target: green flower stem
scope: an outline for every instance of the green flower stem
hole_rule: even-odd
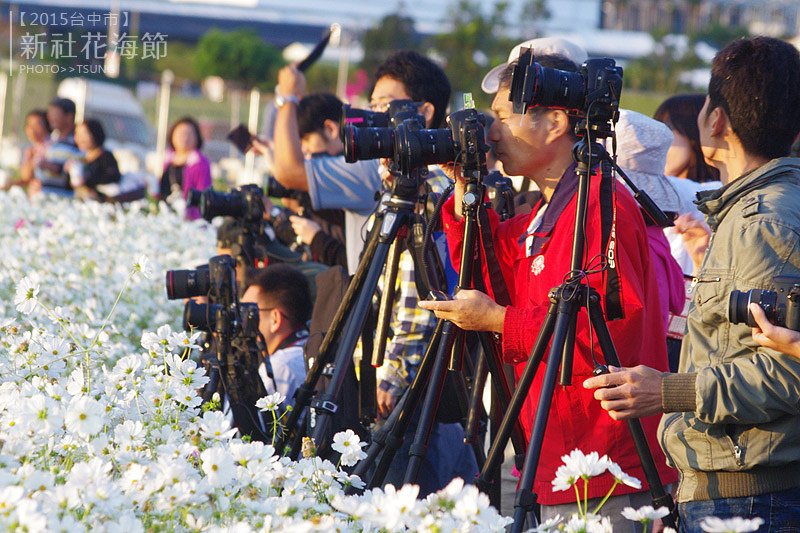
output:
[[[618,484],[619,484],[619,480],[615,479],[614,483],[608,492],[597,506],[593,511],[593,514],[595,514],[599,512],[599,511],[606,502],[610,497]]]
[[[587,515],[588,511],[588,478],[584,476],[583,480],[584,484],[584,511],[583,516],[585,517]]]
[[[577,486],[577,480],[573,485],[575,492],[576,496],[576,500],[580,516],[584,516],[583,509],[581,503],[581,499],[579,490]]]

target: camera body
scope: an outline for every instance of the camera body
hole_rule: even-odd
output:
[[[474,109],[466,109],[452,113],[448,118],[448,128],[426,130],[424,117],[417,110],[420,104],[407,100],[396,100],[391,103],[388,112],[384,113],[353,109],[345,106],[341,129],[341,134],[345,149],[345,158],[347,162],[380,158],[392,159],[395,172],[406,176],[429,165],[459,161],[462,165],[471,167],[485,165],[485,154],[488,150],[484,135],[485,117]],[[386,126],[372,126],[385,123],[390,124]]]
[[[513,103],[514,113],[523,114],[533,106],[561,108],[580,115],[591,125],[597,125],[616,120],[618,116],[619,102],[622,89],[623,68],[617,66],[614,60],[610,58],[589,59],[583,64],[578,72],[571,72],[545,67],[534,61],[533,49],[527,49],[520,54],[518,62],[513,71],[509,98]]]
[[[202,216],[205,220],[209,221],[218,216],[230,216],[241,220],[246,223],[261,223],[264,214],[263,191],[258,185],[250,184],[231,190],[228,194],[208,189],[201,191],[191,189],[188,198],[188,205],[199,208]]]
[[[748,308],[750,303],[756,303],[763,309],[770,322],[778,326],[784,327],[800,332],[800,278],[784,276],[773,278],[775,290],[753,289],[746,291],[732,291],[729,298],[728,317],[732,324],[745,323],[753,328],[758,326]]]

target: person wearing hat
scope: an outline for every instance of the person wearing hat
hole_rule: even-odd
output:
[[[729,305],[733,291],[777,290],[777,277],[800,279],[800,214],[796,203],[800,192],[800,159],[786,157],[800,128],[800,54],[794,46],[775,38],[757,37],[733,41],[714,57],[706,102],[697,119],[704,158],[719,170],[723,188],[699,194],[698,203],[712,232],[702,263],[695,277],[678,372],[670,375],[646,366],[619,369],[586,381],[583,386],[597,389],[594,396],[615,420],[663,414],[659,438],[670,462],[680,471],[681,480],[676,493],[682,530],[699,531],[704,517],[761,519],[760,531],[798,531],[800,512],[800,360],[780,352],[792,339],[765,325],[774,344],[745,323],[750,308],[738,308],[739,320],[731,320]]]
[[[520,49],[532,45],[537,62],[546,67],[574,71],[586,55],[575,45],[560,47],[558,40],[531,40],[514,48],[504,69],[493,69],[484,81],[485,89],[499,89],[491,107],[497,116],[488,135],[506,172],[534,180],[543,195],[528,214],[521,214],[503,222],[489,211],[496,255],[511,295],[512,305],[502,308],[488,295],[476,290],[461,290],[452,301],[419,303],[466,330],[489,331],[501,334],[504,361],[513,365],[517,379],[521,375],[550,305],[548,291],[561,284],[570,270],[576,212],[578,180],[572,155],[575,119],[559,108],[531,107],[525,115],[514,114],[509,97],[511,74]],[[598,252],[606,256],[608,248],[602,249],[600,180],[597,174],[590,181],[586,229],[585,280],[600,293],[603,308],[608,312],[610,302],[618,296],[623,318],[607,322],[620,360],[626,364],[644,363],[667,371],[665,331],[660,309],[657,282],[653,275],[646,229],[638,206],[625,187],[616,187],[615,281],[607,269],[598,269]],[[552,483],[562,456],[577,448],[587,453],[595,451],[618,463],[624,471],[644,481],[644,473],[627,427],[608,416],[589,391],[580,386],[603,358],[584,311],[577,318],[572,386],[555,388],[533,489],[541,506],[542,520],[578,512],[573,492],[553,490]],[[611,520],[615,531],[638,531],[638,526],[620,516],[623,507],[637,507],[653,503],[644,483],[640,489],[621,484],[599,512]],[[465,183],[457,174],[455,193],[443,207],[443,222],[452,258],[460,258],[464,226],[461,212]],[[678,475],[667,466],[656,438],[657,418],[642,421],[663,484],[674,482]],[[530,435],[545,372],[538,371],[519,417],[526,434]],[[607,472],[588,484],[589,509],[593,509],[615,482]]]
[[[691,203],[691,198],[683,197],[664,174],[663,170],[673,135],[669,128],[664,124],[634,111],[622,109],[615,127],[616,141],[616,162],[638,189],[646,193],[664,213],[672,218],[686,210],[686,205]],[[677,314],[683,310],[685,295],[683,273],[680,266],[671,254],[670,245],[660,227],[643,212],[651,254],[651,263],[659,286],[661,310],[666,326],[670,312]],[[612,142],[610,138],[606,140],[606,147],[610,152]]]

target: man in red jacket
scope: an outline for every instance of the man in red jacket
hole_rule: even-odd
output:
[[[509,97],[511,66],[500,76],[500,87],[491,109],[498,115],[488,134],[507,174],[526,176],[537,184],[543,196],[530,213],[502,222],[489,210],[496,255],[514,303],[503,308],[490,297],[476,290],[461,290],[451,302],[420,302],[421,306],[435,311],[438,317],[451,320],[463,329],[501,333],[504,359],[513,366],[519,379],[549,306],[548,291],[562,283],[570,270],[578,182],[571,150],[576,140],[573,121],[563,109],[534,107],[525,115],[514,115]],[[637,508],[651,502],[641,465],[626,425],[610,418],[591,394],[580,385],[585,377],[591,376],[596,362],[604,363],[597,338],[593,338],[584,309],[577,320],[572,386],[555,389],[533,489],[542,507],[542,519],[577,511],[574,492],[554,492],[551,484],[562,456],[577,448],[587,453],[595,451],[618,463],[625,472],[643,481],[641,490],[620,484],[601,512],[612,519],[615,531],[633,531],[634,525],[618,513],[626,506]],[[615,193],[615,255],[623,318],[607,323],[622,365],[645,364],[667,371],[664,324],[660,314],[658,289],[650,265],[646,228],[638,205],[624,187],[618,186]],[[598,174],[591,178],[586,226],[585,271],[596,271],[601,247],[600,178]],[[444,205],[443,220],[452,259],[458,261],[463,238],[462,201],[465,180],[458,177],[454,196]],[[667,466],[656,438],[657,418],[641,420],[664,485],[677,480],[677,474]],[[530,434],[544,375],[544,363],[537,372],[520,417],[525,433]],[[589,272],[585,281],[600,293],[604,311],[606,307],[608,272]],[[545,67],[576,71],[575,63],[560,55],[537,55],[537,61]],[[615,482],[607,472],[589,483],[589,498],[602,498]]]

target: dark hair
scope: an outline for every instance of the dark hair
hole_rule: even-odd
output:
[[[305,326],[310,318],[313,304],[311,298],[309,284],[306,278],[300,270],[287,264],[275,264],[263,269],[255,269],[248,274],[247,287],[255,285],[260,289],[270,306],[278,307],[284,313],[292,327],[299,329]]]
[[[297,107],[298,132],[301,137],[315,132],[322,133],[324,130],[324,124],[325,120],[331,120],[337,123],[341,122],[342,108],[342,102],[334,95],[330,93],[317,93],[305,96],[300,101]]]
[[[543,54],[536,57],[536,62],[543,67],[556,69],[571,72],[578,72],[578,67],[574,62],[563,56],[558,54]],[[518,63],[518,58],[512,62],[508,64],[499,77],[499,88],[504,89],[509,88],[511,84],[514,69]],[[578,138],[575,130],[579,117],[568,113],[570,130],[569,133],[570,137],[576,140]],[[539,108],[533,107],[528,113],[533,114],[544,108]]]
[[[375,73],[375,81],[387,76],[402,83],[411,99],[417,102],[429,102],[435,107],[431,126],[435,128],[443,126],[451,91],[451,85],[442,68],[430,59],[415,51],[409,50],[401,50],[390,55],[377,69]]]
[[[655,112],[653,118],[666,124],[673,131],[687,138],[689,143],[692,154],[688,169],[688,179],[701,183],[719,180],[719,170],[705,162],[701,147],[697,119],[705,102],[705,95],[696,93],[694,94],[683,94],[672,96],[661,103]]]
[[[48,133],[52,132],[52,129],[47,118],[47,114],[45,110],[39,109],[33,109],[26,114],[26,119],[32,116],[39,118],[42,124]]]
[[[170,128],[167,135],[167,141],[169,148],[174,150],[174,147],[172,139],[175,129],[182,124],[187,124],[193,129],[196,136],[197,142],[196,150],[200,150],[203,145],[203,140],[198,123],[192,118],[188,116],[185,116],[178,119]]]
[[[76,112],[76,106],[73,100],[67,98],[55,97],[48,105],[57,107],[62,110],[66,114],[71,114],[74,116]]]
[[[90,134],[96,147],[102,147],[105,141],[106,137],[102,124],[98,120],[90,118],[85,120],[82,124],[86,127]]]
[[[749,39],[739,39],[729,44],[713,58],[709,86],[709,100],[708,113],[720,106],[728,116],[732,129],[748,153],[770,159],[786,156],[800,128],[800,54],[795,47],[781,40],[762,36]]]

